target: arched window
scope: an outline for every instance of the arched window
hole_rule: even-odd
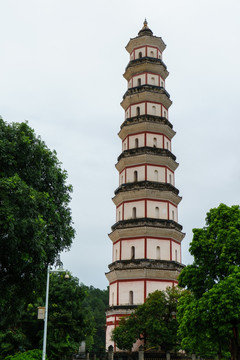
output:
[[[132,305],[133,305],[133,291],[129,291],[129,304]]]
[[[152,106],[152,114],[155,115],[156,115],[156,106]]]
[[[174,215],[174,211],[172,209],[172,219],[173,221],[175,216]]]
[[[155,170],[154,173],[154,181],[158,181],[158,170]]]
[[[161,258],[160,248],[158,245],[156,248],[156,259],[160,260]]]
[[[153,57],[154,57],[154,52],[152,51],[150,51],[150,56]]]
[[[131,259],[135,259],[135,248],[133,245],[131,248]]]
[[[139,116],[140,114],[140,107],[138,105],[136,108],[136,116]]]
[[[138,56],[139,54],[139,58],[142,58],[142,52],[139,52]]]
[[[178,253],[177,255],[177,250],[175,250],[175,261],[179,260],[178,259],[178,255],[177,257]]]
[[[151,84],[154,85],[155,85],[155,78],[153,77],[151,77]]]
[[[135,219],[136,219],[137,216],[136,207],[133,207],[132,210],[132,218]]]
[[[138,172],[136,171],[134,171],[134,182],[137,182],[138,180]]]
[[[138,78],[137,82],[139,87],[140,85],[141,87],[141,78]]]
[[[157,138],[155,136],[153,139],[153,147],[157,147]]]
[[[137,138],[135,138],[135,148],[138,148],[139,146],[139,139]]]
[[[155,207],[155,218],[159,218],[159,207]]]

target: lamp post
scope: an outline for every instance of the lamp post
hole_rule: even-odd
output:
[[[50,273],[66,272],[66,271],[62,269],[58,269],[52,270],[51,269],[50,265],[48,265],[47,272],[46,290],[45,307],[44,326],[44,330],[43,345],[42,360],[45,360],[46,354],[46,350],[47,334],[47,330],[48,312],[48,308],[49,290],[49,277]],[[67,273],[64,278],[68,278],[69,277]]]

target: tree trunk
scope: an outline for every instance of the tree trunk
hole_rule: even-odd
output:
[[[233,327],[233,336],[231,340],[230,348],[231,354],[231,360],[240,360],[240,348],[238,338],[238,331],[237,327]]]

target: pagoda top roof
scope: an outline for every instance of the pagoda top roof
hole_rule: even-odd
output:
[[[138,32],[138,36],[153,36],[153,34],[152,30],[148,27],[148,23],[146,19],[147,18],[145,18],[142,29]]]

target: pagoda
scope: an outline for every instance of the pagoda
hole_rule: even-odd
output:
[[[156,290],[163,290],[167,287],[176,285],[179,274],[183,267],[181,260],[181,242],[183,238],[182,227],[178,222],[178,205],[181,200],[178,190],[175,186],[175,171],[178,166],[175,156],[172,152],[172,139],[175,134],[173,127],[169,120],[169,108],[172,104],[169,93],[165,90],[165,81],[169,73],[162,59],[162,54],[166,46],[161,37],[154,36],[145,19],[143,27],[135,38],[131,39],[125,47],[131,57],[123,76],[127,81],[127,90],[121,103],[125,113],[125,119],[120,128],[119,136],[122,142],[122,151],[117,160],[116,168],[119,173],[119,186],[115,191],[113,201],[116,207],[116,221],[109,236],[112,242],[112,262],[106,275],[109,282],[109,307],[106,314],[106,348],[113,344],[115,352],[116,346],[111,339],[112,330],[117,326],[121,317],[129,315],[137,306],[143,303],[148,295]]]

